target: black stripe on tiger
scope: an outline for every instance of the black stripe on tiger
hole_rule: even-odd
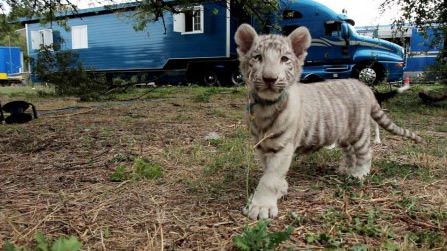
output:
[[[260,143],[256,148],[260,150],[261,151],[266,154],[267,153],[272,153],[274,154],[280,152],[283,148],[284,147],[276,148],[277,149],[273,148],[264,146],[263,147]]]

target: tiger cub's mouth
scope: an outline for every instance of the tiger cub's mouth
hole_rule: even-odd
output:
[[[286,86],[286,83],[281,81],[273,84],[267,83],[260,81],[256,81],[254,84],[255,88],[257,92],[262,92],[274,94],[279,94],[283,92]]]
[[[257,86],[255,85],[254,91],[258,97],[267,101],[270,101],[277,100],[283,95],[285,91],[284,84],[268,85],[263,83]]]

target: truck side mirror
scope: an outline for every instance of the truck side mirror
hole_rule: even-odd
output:
[[[342,23],[341,28],[341,37],[345,39],[349,38],[350,34],[349,33],[349,29],[347,24],[346,23]]]

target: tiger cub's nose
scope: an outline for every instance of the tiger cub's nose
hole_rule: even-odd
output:
[[[274,85],[278,78],[276,77],[264,77],[262,78],[264,82],[264,83],[270,86]]]

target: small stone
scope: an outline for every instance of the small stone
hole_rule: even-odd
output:
[[[215,132],[210,132],[206,137],[205,135],[205,140],[220,140],[224,138],[224,136],[221,136]]]

